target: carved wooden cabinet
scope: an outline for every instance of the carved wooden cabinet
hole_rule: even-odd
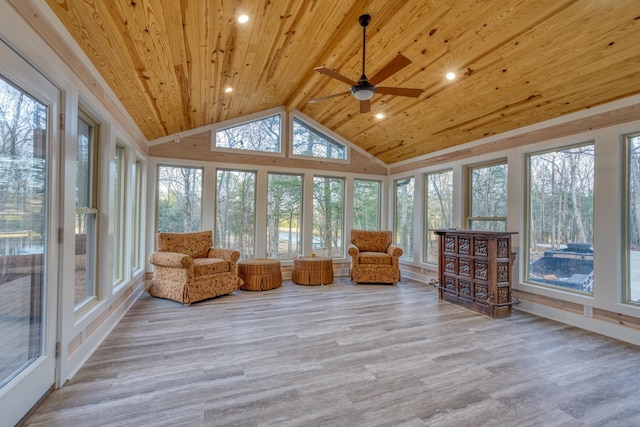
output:
[[[512,307],[511,286],[511,271],[513,258],[511,250],[511,232],[493,232],[452,229],[439,229],[434,231],[439,237],[439,299],[459,304],[495,318],[510,316]]]

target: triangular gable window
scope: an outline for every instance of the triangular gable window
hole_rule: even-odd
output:
[[[323,134],[297,118],[293,118],[293,154],[299,156],[305,156],[326,159],[347,160],[347,147],[324,134]]]
[[[255,151],[269,153],[281,153],[281,113],[268,117],[217,130],[215,134],[215,148]]]

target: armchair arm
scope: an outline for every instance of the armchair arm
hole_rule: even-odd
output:
[[[236,273],[237,271],[237,263],[240,257],[240,253],[238,250],[230,249],[217,248],[211,247],[208,252],[208,258],[218,258],[223,259],[229,262],[230,270],[231,272]]]
[[[403,249],[398,246],[392,244],[388,246],[387,251],[387,252],[392,258],[396,259],[403,255]]]
[[[359,255],[359,251],[358,247],[354,244],[349,244],[348,249],[348,253],[352,258],[357,259]]]
[[[238,261],[240,257],[240,253],[238,250],[230,249],[214,248],[210,248],[208,252],[208,258],[218,258],[226,260],[234,263]]]
[[[193,258],[190,256],[185,254],[174,252],[154,252],[149,255],[149,262],[155,266],[165,267],[184,268],[189,268],[193,266]]]

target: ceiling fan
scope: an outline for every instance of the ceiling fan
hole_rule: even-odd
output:
[[[363,29],[362,75],[358,81],[356,82],[326,67],[320,67],[314,68],[314,70],[331,77],[351,85],[350,90],[335,94],[313,99],[308,102],[314,103],[350,94],[360,101],[360,113],[365,113],[370,111],[370,100],[375,93],[386,95],[392,95],[418,98],[424,89],[403,88],[393,87],[381,87],[376,85],[402,69],[412,62],[400,53],[380,70],[369,80],[365,73],[366,43],[366,28],[369,24],[371,20],[371,16],[367,14],[359,16],[359,22]]]

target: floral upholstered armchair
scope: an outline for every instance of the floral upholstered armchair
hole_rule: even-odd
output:
[[[186,233],[158,233],[156,237],[157,251],[149,255],[149,262],[154,266],[153,277],[148,291],[151,296],[170,299],[180,302],[187,306],[194,302],[226,294],[230,294],[238,289],[239,285],[237,273],[237,262],[241,254],[236,250],[213,248],[212,231]]]
[[[351,279],[355,284],[362,283],[386,283],[397,284],[400,280],[399,258],[403,252],[401,248],[392,244],[392,231],[351,230],[351,243],[348,247],[348,252],[352,259],[351,268]]]

